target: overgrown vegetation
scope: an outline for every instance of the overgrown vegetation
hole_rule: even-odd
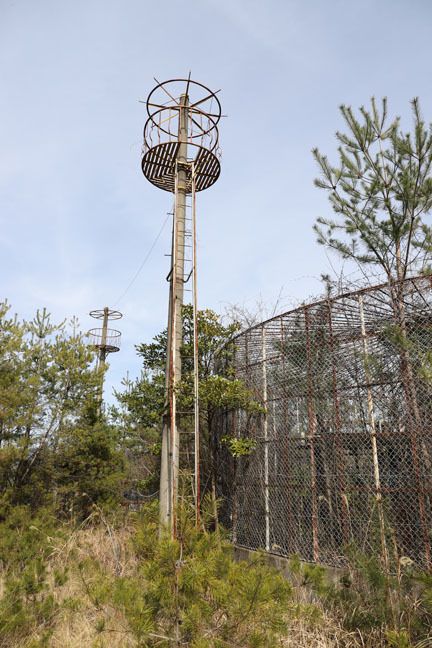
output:
[[[240,563],[218,523],[215,481],[218,470],[215,444],[222,443],[234,459],[256,451],[256,440],[222,435],[215,430],[218,412],[225,408],[242,410],[247,421],[267,415],[261,397],[232,376],[229,340],[240,330],[237,322],[227,325],[210,309],[198,313],[200,426],[204,503],[199,529],[184,492],[178,513],[176,539],[158,529],[157,501],[142,502],[158,489],[162,417],[165,405],[166,330],[149,343],[136,346],[144,367],[140,379],[126,382],[116,395],[120,405],[100,414],[97,396],[103,376],[94,365],[95,355],[74,320],[54,325],[45,309],[28,322],[10,316],[8,303],[0,303],[0,648],[107,648],[187,646],[191,648],[341,647],[346,648],[426,648],[432,645],[432,575],[417,572],[411,560],[397,554],[389,561],[350,545],[345,548],[346,570],[334,574],[319,565],[304,565],[296,555],[289,561],[288,580],[268,565],[265,554],[259,552]],[[316,184],[327,191],[337,220],[317,219],[318,241],[365,268],[378,268],[392,284],[415,271],[426,272],[432,256],[432,231],[421,219],[432,209],[432,130],[425,127],[417,100],[413,100],[414,133],[401,133],[398,118],[388,124],[386,100],[379,111],[373,99],[371,112],[361,107],[358,120],[350,107],[341,106],[349,134],[338,133],[340,166],[333,169],[325,156],[313,150],[322,174]],[[417,357],[406,330],[402,288],[392,296],[397,325],[385,333],[387,342],[400,345],[410,399],[416,404],[416,392],[412,387],[415,371],[429,384],[432,376],[430,351]],[[192,309],[184,307],[182,382],[177,387],[179,408],[192,411]],[[366,358],[372,373],[381,370],[373,358]],[[390,546],[393,532],[387,524],[388,542]],[[188,475],[179,482],[187,491]]]
[[[10,317],[8,304],[0,304],[0,520],[7,519],[13,506],[28,505],[33,509],[44,506],[53,506],[57,512],[69,515],[72,509],[78,508],[84,516],[93,502],[116,502],[121,492],[120,484],[124,474],[124,462],[119,429],[97,415],[97,391],[101,378],[100,372],[94,369],[94,352],[88,345],[75,319],[69,323],[53,324],[46,310],[38,312],[33,320],[20,322],[17,317]]]
[[[157,540],[158,510],[154,501],[136,514],[123,509],[107,516],[97,505],[83,522],[58,521],[47,508],[33,516],[27,507],[17,507],[0,527],[0,581],[0,648],[43,648],[88,646],[94,648],[188,646],[192,648],[214,648],[237,647],[251,648],[280,646],[366,648],[428,648],[432,627],[432,577],[414,572],[412,564],[401,561],[399,572],[391,577],[391,600],[387,594],[386,576],[377,558],[365,555],[355,547],[346,548],[350,568],[335,575],[318,565],[302,564],[296,556],[290,560],[288,581],[267,564],[264,553],[255,553],[247,562],[235,562],[231,545],[209,529],[212,522],[211,504],[204,508],[203,528],[195,529],[193,511],[183,507],[179,513],[179,533],[176,541],[167,536]]]

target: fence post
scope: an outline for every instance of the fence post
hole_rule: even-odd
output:
[[[291,553],[292,528],[291,507],[290,460],[290,449],[288,441],[287,416],[287,394],[285,356],[285,340],[283,322],[283,317],[280,318],[281,340],[282,368],[283,398],[283,427],[285,439],[285,453],[286,475],[287,505],[287,523],[288,534],[287,541],[288,553]]]
[[[267,381],[266,353],[265,332],[265,326],[263,325],[261,330],[262,344],[262,369],[263,391],[263,401],[266,412],[264,416],[264,421],[263,425],[264,429],[264,494],[265,516],[265,545],[266,551],[270,552],[270,513],[269,490],[269,467],[268,444],[268,424]]]
[[[311,368],[310,337],[309,316],[309,308],[305,308],[305,315],[306,348],[307,360],[308,390],[308,397],[309,405],[308,409],[309,421],[309,440],[310,446],[311,468],[312,507],[312,522],[313,544],[313,558],[315,562],[319,562],[318,513],[316,486],[316,476],[315,455],[314,440],[316,421],[313,409],[313,394]]]
[[[376,499],[378,510],[383,558],[387,574],[389,573],[389,560],[385,535],[385,524],[382,503],[382,496],[378,454],[377,450],[375,420],[372,393],[370,385],[370,378],[366,330],[365,326],[363,302],[363,296],[361,292],[358,297],[361,332],[363,351],[363,359],[367,391],[367,395],[371,435],[371,441],[374,471],[374,475]]]
[[[331,300],[328,298],[328,319],[330,343],[333,386],[333,397],[335,414],[338,461],[339,487],[342,504],[343,526],[344,545],[348,544],[349,540],[348,535],[346,498],[345,491],[345,485],[342,454],[341,431],[339,405],[339,400],[336,371],[333,333]]]

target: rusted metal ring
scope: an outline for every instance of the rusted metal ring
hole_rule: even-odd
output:
[[[149,117],[151,117],[151,113],[149,107],[150,100],[154,93],[160,88],[168,84],[177,82],[185,82],[187,85],[187,87],[192,84],[206,90],[209,94],[207,101],[210,101],[211,99],[215,99],[217,106],[217,113],[216,124],[218,123],[221,117],[221,105],[219,100],[215,93],[206,86],[205,85],[190,79],[184,79],[180,78],[178,79],[171,79],[158,84],[149,94],[146,101],[146,106]],[[203,111],[199,111],[207,116],[209,115]],[[191,107],[194,107],[193,103]],[[176,101],[175,99],[172,100]]]
[[[94,318],[99,320],[103,320],[105,316],[105,312],[104,309],[96,309],[98,310],[94,310],[90,311],[89,315]],[[118,311],[109,309],[108,312],[108,319],[113,320],[117,320],[122,318],[122,313]]]
[[[144,138],[146,128],[148,128],[149,123],[159,131],[164,133],[172,137],[178,137],[178,131],[171,131],[161,126],[162,121],[158,123],[154,118],[156,114],[161,114],[166,111],[175,110],[180,110],[180,108],[172,107],[162,107],[152,113],[145,123],[144,132]],[[196,139],[205,136],[214,131],[216,132],[216,140],[218,140],[219,135],[216,121],[209,115],[201,111],[195,111],[198,113],[203,115],[212,124],[206,130],[202,129],[200,133],[188,135],[188,139]]]
[[[171,138],[174,138],[169,141],[178,141],[178,133],[174,133],[158,126],[155,127],[156,122],[151,117],[146,120],[143,132],[144,142],[148,148],[153,148],[150,136],[153,128],[157,128],[157,130],[163,132]],[[212,147],[201,146],[206,149],[212,151],[219,145],[219,132],[215,122],[213,122],[213,126],[207,130],[198,135],[188,135],[186,142],[188,144],[194,144],[193,139],[203,138],[208,136],[211,137],[209,133],[214,133],[214,143]],[[163,111],[155,111],[159,113]]]

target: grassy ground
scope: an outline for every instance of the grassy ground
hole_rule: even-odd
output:
[[[17,582],[17,587],[27,587],[23,616],[13,617],[14,599],[7,603],[7,587],[10,595],[10,569],[5,565],[0,577],[0,597],[3,601],[2,615],[9,614],[16,620],[12,624],[0,626],[0,648],[122,648],[152,646],[186,646],[190,644],[167,637],[160,631],[151,633],[151,640],[139,636],[136,619],[140,612],[131,614],[129,604],[119,597],[116,583],[129,579],[138,584],[136,601],[139,597],[139,580],[142,576],[143,551],[149,551],[145,542],[154,543],[154,538],[141,539],[140,549],[133,540],[136,536],[136,519],[127,515],[109,523],[101,514],[96,513],[72,531],[71,525],[64,525],[58,535],[45,538],[49,546],[46,551],[46,570],[40,580],[43,584],[40,589]],[[381,648],[392,646],[399,648],[414,646],[418,648],[432,648],[432,641],[425,637],[415,643],[391,642],[385,632],[385,628],[378,627],[366,633],[355,630],[349,632],[344,627],[344,610],[331,613],[307,587],[300,585],[291,592],[289,604],[285,602],[287,626],[274,637],[271,644],[259,643],[244,635],[243,643],[238,643],[241,633],[230,639],[211,642],[213,636],[210,630],[206,633],[206,640],[193,646],[231,646],[235,647],[276,646],[291,648]],[[40,602],[50,601],[47,610],[40,612]]]

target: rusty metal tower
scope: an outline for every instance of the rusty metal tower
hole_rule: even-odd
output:
[[[156,85],[147,97],[146,104],[148,116],[144,129],[144,141],[142,163],[142,170],[146,178],[157,187],[174,194],[171,266],[167,279],[170,285],[169,296],[165,397],[162,440],[160,492],[160,520],[162,526],[169,527],[175,537],[176,531],[176,512],[181,448],[184,435],[179,428],[179,414],[176,402],[176,386],[181,381],[182,371],[181,349],[183,332],[182,315],[185,287],[191,279],[192,302],[194,319],[193,363],[194,369],[194,431],[194,493],[196,516],[199,523],[199,427],[198,394],[197,290],[196,273],[196,226],[195,193],[208,188],[216,182],[220,173],[220,155],[217,125],[221,116],[221,106],[216,93],[194,80],[188,79],[172,79]]]
[[[98,359],[98,368],[104,365],[108,354],[120,351],[121,336],[121,332],[115,329],[108,328],[108,324],[109,320],[117,320],[122,317],[122,313],[105,307],[104,309],[96,310],[92,310],[89,315],[98,320],[103,320],[103,324],[102,328],[94,328],[89,330],[89,343],[99,350]],[[100,412],[103,390],[103,378],[102,376],[98,397],[99,404],[98,411]]]

